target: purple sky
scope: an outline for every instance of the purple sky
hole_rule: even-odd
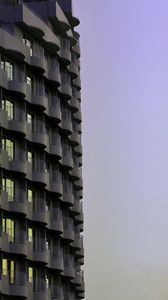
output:
[[[73,0],[75,14],[79,16],[81,24],[78,30],[81,34],[81,48],[82,56],[81,60],[83,127],[84,165],[83,169],[84,183],[85,243],[85,266],[86,300],[93,300],[168,300],[168,294],[168,2],[164,0],[109,0],[103,1]]]

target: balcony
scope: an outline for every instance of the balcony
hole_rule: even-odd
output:
[[[79,133],[73,131],[71,135],[69,137],[71,145],[75,147],[79,145],[80,145],[81,141],[80,142],[81,138],[81,137]]]
[[[76,251],[76,256],[80,259],[84,259],[84,252],[83,241],[83,237],[81,237],[81,245],[80,249]]]
[[[4,48],[6,53],[7,53],[7,57],[9,55],[11,58],[19,62],[23,62],[25,55],[25,48],[21,41],[16,38],[16,37],[9,33],[5,30],[1,28],[0,30],[0,34],[1,46],[2,47]]]
[[[35,131],[32,131],[31,125],[27,123],[26,138],[27,139],[32,142],[40,145],[44,147],[45,149],[47,142],[47,136],[46,136],[44,128],[39,129]]]
[[[49,144],[49,154],[53,155],[57,157],[57,159],[61,159],[62,157],[62,149],[61,142],[59,143],[53,144]]]
[[[61,160],[62,166],[66,169],[71,170],[73,167],[73,159],[71,153],[65,153],[63,150],[62,157],[62,162]]]
[[[43,93],[39,94],[41,95],[37,94],[32,94],[31,97],[31,103],[37,106],[43,110],[49,109],[48,108],[48,100],[47,96]]]
[[[81,177],[80,179],[74,182],[74,186],[75,190],[78,190],[79,191],[83,189],[83,181]]]
[[[82,117],[80,109],[78,112],[74,113],[74,119],[79,123],[83,122],[82,121]]]
[[[26,94],[27,84],[23,81],[17,81],[17,79],[12,80],[8,81],[8,89],[11,91],[21,95],[22,95],[24,98]]]
[[[8,152],[5,150],[1,150],[0,154],[0,158],[1,166],[4,168],[14,172],[18,172],[23,174],[26,175],[26,166],[25,161],[24,159],[20,159],[22,158],[24,153],[23,152],[16,149],[15,153],[15,157],[12,159],[8,156]]]
[[[80,271],[75,271],[75,277],[73,281],[73,285],[74,284],[77,286],[82,286],[84,283],[84,274],[83,270],[78,270]]]
[[[63,225],[62,212],[59,208],[55,208],[53,207],[50,212],[50,229],[58,232],[59,233],[63,233]]]
[[[60,103],[60,99],[56,96],[51,95],[49,98],[49,111],[47,113],[49,117],[54,119],[54,121],[59,122],[57,123],[61,122],[61,112]]]
[[[64,228],[63,234],[63,238],[70,242],[73,242],[74,240],[74,235],[73,220],[71,218],[67,217],[63,217],[63,230]]]
[[[81,167],[80,169],[79,165],[75,165],[74,163],[73,167],[72,171],[71,169],[70,175],[74,181],[78,181],[81,177],[82,176],[81,173]]]
[[[62,201],[68,205],[69,206],[73,206],[74,200],[73,192],[72,189],[66,188],[67,189],[63,189],[63,194]]]
[[[66,100],[70,100],[72,97],[72,89],[70,81],[69,83],[63,80],[61,80],[61,85],[58,89],[59,92],[62,97]]]
[[[78,156],[82,156],[82,145],[81,144],[77,146],[74,148],[74,153]]]
[[[45,287],[45,286],[41,288],[41,286],[39,289],[35,289],[33,292],[33,299],[47,300],[51,298],[48,298],[48,292]],[[44,281],[44,285],[46,284]]]
[[[69,105],[72,111],[75,113],[80,109],[79,100],[75,97],[72,95],[72,97],[69,101]]]
[[[65,254],[64,257],[64,269],[63,276],[73,279],[74,279],[75,275],[74,269],[74,265],[73,260],[71,255],[67,254]]]
[[[80,213],[80,201],[74,198],[74,203],[72,207],[71,208],[72,213],[75,215],[79,215]]]
[[[84,293],[85,289],[85,285],[83,280],[81,284],[81,285],[77,287],[77,291],[80,293]]]
[[[71,75],[73,79],[77,78],[79,74],[78,68],[78,64],[77,66],[76,62],[71,61],[71,63],[68,68]]]
[[[64,298],[63,286],[58,284],[57,282],[54,282],[51,287],[51,291],[52,299],[55,300],[63,300]]]
[[[34,204],[32,205],[33,204],[29,202],[28,205],[30,213],[30,217],[33,221],[42,223],[46,224],[48,223],[49,215],[48,217],[48,212],[46,211],[45,200],[46,199],[36,198],[34,199],[33,200]]]
[[[62,195],[62,183],[61,172],[60,174],[59,170],[55,169],[56,170],[53,170],[49,173],[47,173],[48,177],[47,182],[47,190],[54,193],[58,194],[58,196]]]
[[[42,145],[44,147],[48,146],[47,145],[47,138],[45,133],[42,129],[41,131],[32,131],[32,142],[38,144]]]
[[[60,248],[58,247],[54,247],[53,245],[53,250],[51,252],[50,260],[50,264],[49,268],[57,270],[61,272],[63,272],[64,268],[63,259],[63,254]]]
[[[34,261],[38,262],[42,262],[47,264],[48,259],[47,258],[47,252],[45,246],[45,240],[41,241],[42,244],[40,245],[42,246],[37,249],[33,249],[33,251],[32,256]]]
[[[26,277],[25,273],[21,272],[15,272],[15,279],[14,283],[10,284],[10,279],[8,275],[4,276],[5,275],[2,275],[1,280],[1,290],[2,294],[9,295],[10,298],[10,296],[21,297],[26,298],[27,296],[27,290]]]
[[[7,111],[0,109],[0,120],[1,126],[9,130],[20,133],[21,134],[26,135],[26,125],[24,115],[22,114],[14,119],[9,119],[8,116]]]
[[[71,52],[69,47],[66,48],[62,47],[61,48],[59,52],[60,59],[64,64],[69,65],[71,62]]]
[[[30,65],[37,71],[41,73],[44,73],[46,68],[46,66],[45,59],[43,55],[40,56],[35,53],[34,52],[32,56],[30,56]]]
[[[51,82],[49,83],[56,87],[59,87],[61,84],[61,78],[59,65],[58,63],[54,66],[53,64],[52,68],[49,68],[47,72],[46,70],[45,77]]]
[[[25,231],[23,230],[16,229],[14,240],[14,242],[10,242],[9,245],[9,252],[14,254],[18,254],[22,255],[27,256],[27,243],[25,238],[26,236]]]
[[[73,49],[74,53],[78,54],[77,55],[77,58],[80,58],[80,47],[78,42],[74,47],[73,45]]]
[[[71,246],[75,249],[78,250],[82,248],[83,242],[83,237],[80,236],[80,230],[78,230],[75,226],[74,228],[74,241]]]
[[[60,126],[62,131],[66,134],[68,135],[72,134],[72,123],[71,118],[64,119],[64,117],[62,117],[62,121]]]
[[[52,31],[47,25],[45,28],[45,30],[44,43],[47,48],[52,55],[56,55],[56,54],[60,48],[60,41],[59,39]]]
[[[73,85],[79,90],[81,90],[81,81],[79,77],[79,75],[77,78],[73,80]]]
[[[14,198],[10,198],[8,197],[8,193],[5,191],[1,191],[1,198],[0,203],[1,207],[5,210],[23,214],[26,215],[27,211],[27,204],[26,204],[24,191],[23,191],[20,189],[15,188],[15,193]]]
[[[75,215],[75,219],[78,224],[83,224],[83,218],[84,220],[83,211],[83,204],[84,203],[80,202],[80,214],[76,216]]]
[[[27,177],[28,179],[37,183],[41,183],[42,184],[47,185],[47,173],[45,171],[44,166],[42,161],[41,164],[42,164],[41,168],[32,168],[32,163],[28,162],[27,163]]]

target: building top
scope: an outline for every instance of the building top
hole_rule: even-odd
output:
[[[2,11],[1,15],[4,14],[4,9],[2,9],[2,7],[11,6],[17,6],[23,4],[23,3],[28,7],[36,14],[46,22],[48,18],[52,18],[54,21],[54,16],[58,21],[56,25],[60,25],[60,20],[62,20],[62,26],[66,26],[66,30],[70,29],[67,27],[74,27],[78,25],[79,25],[79,19],[73,16],[72,4],[72,0],[49,0],[37,1],[31,0],[33,1],[27,0],[0,0],[1,11]]]

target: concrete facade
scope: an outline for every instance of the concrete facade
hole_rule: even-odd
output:
[[[84,277],[82,267],[84,263],[83,233],[83,216],[82,201],[83,197],[81,127],[82,118],[81,113],[80,51],[79,40],[79,35],[74,28],[79,24],[79,20],[73,16],[71,0],[27,2],[3,0],[0,4],[0,174],[1,178],[0,191],[0,258],[1,262],[0,275],[0,300],[24,299],[37,300],[75,300],[84,298]]]

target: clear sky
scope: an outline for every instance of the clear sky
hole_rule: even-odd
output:
[[[168,300],[168,294],[168,4],[167,0],[77,0],[73,0],[75,14],[79,16],[81,24],[78,30],[81,34],[81,47],[82,57],[81,61],[83,126],[84,165],[83,169],[84,185],[85,239],[85,266],[86,300]]]

